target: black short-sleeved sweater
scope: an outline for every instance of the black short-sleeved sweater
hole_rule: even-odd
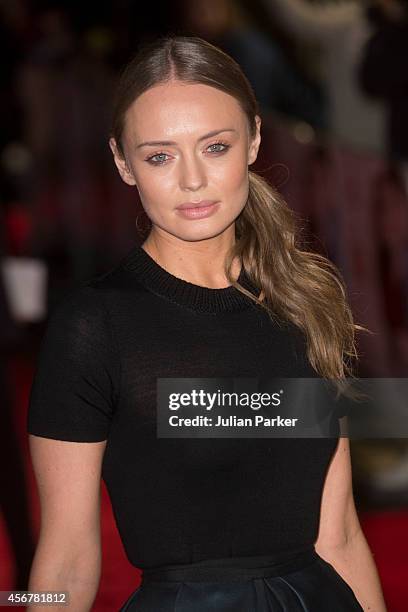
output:
[[[303,335],[292,324],[272,322],[265,311],[233,287],[211,289],[189,283],[172,275],[156,263],[140,246],[135,246],[112,270],[73,289],[52,312],[41,347],[30,395],[28,418],[28,432],[37,436],[79,442],[107,441],[101,473],[109,491],[118,528],[129,561],[137,567],[145,568],[217,558],[250,556],[302,550],[312,547],[317,537],[322,489],[328,465],[338,443],[338,438],[252,438],[184,439],[156,438],[156,378],[161,377],[312,377],[316,375],[307,359]],[[252,292],[259,294],[242,271],[239,281]]]

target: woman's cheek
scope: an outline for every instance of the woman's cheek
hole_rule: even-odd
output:
[[[142,204],[146,208],[154,207],[155,203],[163,200],[163,196],[167,193],[167,183],[163,178],[159,178],[149,171],[142,174],[135,174],[135,179],[137,184],[138,190]]]
[[[225,186],[232,190],[237,189],[241,186],[241,184],[247,180],[248,169],[246,157],[240,147],[234,151],[231,151],[231,155],[226,154],[225,158],[225,163],[220,165],[219,170],[220,178]]]
[[[242,165],[243,164],[236,163],[229,168],[227,172],[220,177],[220,183],[223,187],[224,193],[232,196],[237,195],[245,191],[248,183],[248,176],[247,167]]]

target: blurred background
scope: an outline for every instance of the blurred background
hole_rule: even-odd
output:
[[[359,335],[360,377],[404,378],[408,371],[408,19],[408,0],[176,0],[142,4],[131,0],[100,1],[95,5],[74,0],[56,1],[0,0],[0,125],[0,453],[0,590],[25,589],[39,528],[39,508],[29,456],[25,426],[27,403],[37,352],[51,310],[71,287],[114,266],[141,237],[136,228],[143,216],[137,192],[120,181],[108,148],[110,105],[118,72],[142,43],[165,33],[199,35],[224,49],[239,62],[253,86],[261,107],[263,121],[261,153],[253,169],[274,183],[298,215],[311,248],[331,258],[343,274],[356,321],[375,333]],[[389,612],[406,612],[408,599],[408,439],[381,436],[377,439],[351,440],[354,489],[360,519],[379,571]],[[128,564],[115,527],[108,496],[103,485],[102,533],[104,554],[101,586],[93,609],[98,612],[116,610],[139,584],[139,571]]]

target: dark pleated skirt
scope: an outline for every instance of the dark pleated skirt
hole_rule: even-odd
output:
[[[119,612],[327,612],[346,612],[363,611],[351,588],[333,567],[318,555],[314,548],[296,554],[208,560],[186,565],[168,566],[144,571],[141,585],[132,593]]]

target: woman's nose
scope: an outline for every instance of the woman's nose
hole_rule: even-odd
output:
[[[187,159],[185,159],[181,162],[180,171],[180,186],[182,189],[194,191],[206,186],[206,182],[207,180],[204,166],[197,158],[192,156]]]

